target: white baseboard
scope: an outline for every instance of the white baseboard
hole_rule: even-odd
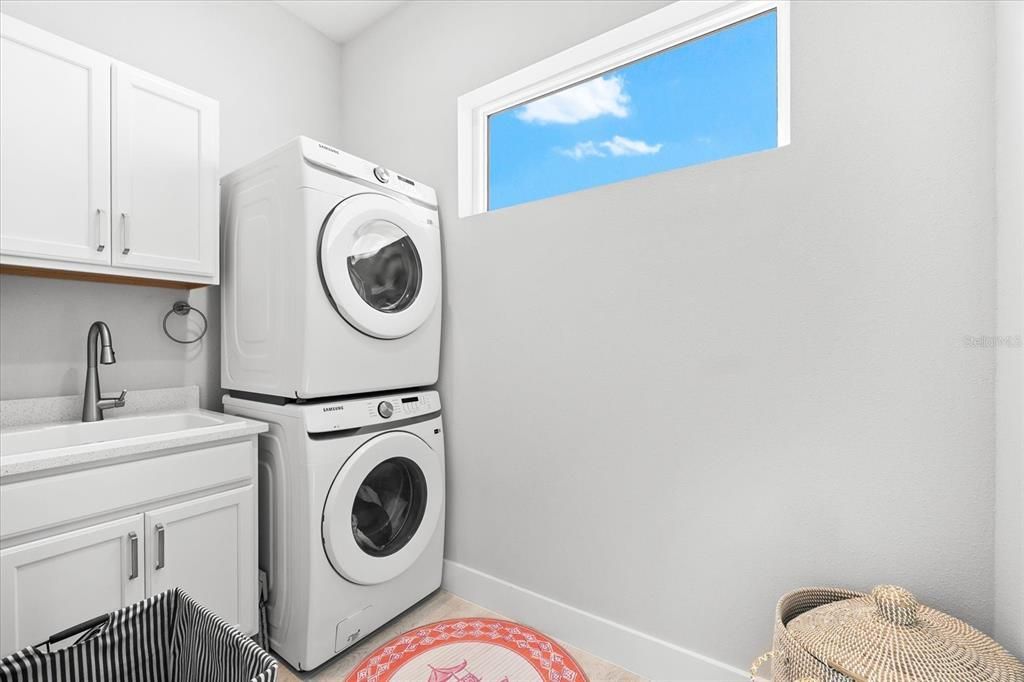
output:
[[[455,595],[540,630],[557,639],[584,650],[646,678],[679,682],[733,682],[750,678],[747,672],[687,649],[515,585],[506,581],[453,561],[445,560],[442,587]]]

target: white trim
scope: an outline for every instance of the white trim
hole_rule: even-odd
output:
[[[561,641],[584,650],[648,679],[703,682],[730,682],[749,678],[749,673],[680,646],[534,592],[451,560],[445,560],[442,587],[451,593],[515,620],[539,629]],[[770,619],[766,624],[770,636]]]
[[[547,58],[459,97],[457,104],[459,215],[465,217],[487,211],[487,120],[490,115],[580,82],[756,15],[773,9],[777,11],[778,119],[778,147],[790,144],[789,0],[681,0]]]
[[[791,80],[790,27],[790,5],[789,0],[776,3],[776,25],[777,93],[777,148],[789,145],[791,140]]]

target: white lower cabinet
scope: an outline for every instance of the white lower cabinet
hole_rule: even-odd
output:
[[[147,581],[153,594],[179,586],[228,622],[247,632],[257,628],[257,616],[251,596],[256,589],[252,567],[256,564],[256,535],[253,485],[243,488],[159,509],[145,514],[147,542],[146,565]]]
[[[70,471],[42,472],[18,479],[0,478],[0,657],[44,641],[60,631],[178,586],[230,624],[251,635],[258,631],[256,479],[256,440],[254,436],[228,443],[217,442],[193,450],[157,452],[143,458]]]
[[[5,655],[26,646],[38,644],[57,632],[89,619],[145,598],[146,592],[142,567],[144,515],[137,514],[130,517],[77,530],[0,551],[0,650]]]

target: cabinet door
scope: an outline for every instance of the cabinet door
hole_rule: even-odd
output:
[[[217,102],[118,62],[113,68],[113,265],[186,274],[217,275],[219,258],[218,106]]]
[[[104,56],[4,15],[0,27],[0,224],[0,254],[100,264],[110,264],[110,59]]]
[[[9,548],[0,552],[0,657],[24,647],[40,643],[61,630],[143,599],[145,595],[144,579],[141,572],[144,528],[143,514],[102,524]]]
[[[163,508],[147,514],[147,572],[150,595],[180,586],[198,601],[247,634],[257,630],[256,612],[258,604],[254,494],[251,486]]]

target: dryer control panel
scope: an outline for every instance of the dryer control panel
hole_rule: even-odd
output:
[[[359,180],[372,187],[382,187],[399,194],[407,196],[436,209],[438,204],[435,189],[383,167],[346,153],[336,148],[306,137],[298,138],[304,158],[313,165]]]
[[[434,414],[440,410],[439,394],[435,391],[417,391],[369,397],[310,404],[303,406],[307,433],[322,433],[366,427]]]

